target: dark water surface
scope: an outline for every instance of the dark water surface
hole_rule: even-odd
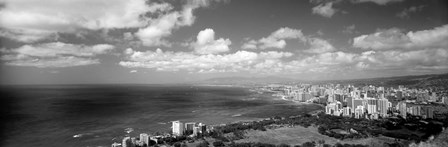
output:
[[[318,109],[321,107],[311,105],[301,106],[294,105],[289,102],[275,99],[268,95],[253,93],[248,88],[236,87],[204,86],[195,86],[185,85],[181,86],[167,85],[42,85],[38,86],[1,86],[1,121],[0,132],[2,137],[0,146],[8,147],[13,146],[71,146],[75,147],[90,146],[109,146],[115,139],[119,140],[126,134],[123,129],[130,128],[136,130],[130,134],[135,135],[142,132],[170,131],[170,121],[176,120],[202,122],[209,124],[227,123],[239,120],[247,120],[256,119],[279,115],[297,114]],[[78,134],[82,137],[72,137]]]

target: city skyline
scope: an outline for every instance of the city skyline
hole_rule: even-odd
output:
[[[448,73],[448,15],[447,2],[439,0],[424,1],[412,0],[318,0],[304,1],[282,0],[278,1],[260,0],[204,0],[174,1],[169,0],[151,1],[138,0],[90,1],[85,0],[73,1],[0,0],[0,13],[1,73],[0,80],[2,84],[67,84],[90,83],[170,83],[196,81],[217,77],[244,76],[262,77],[273,76],[312,80],[326,79],[330,80]]]

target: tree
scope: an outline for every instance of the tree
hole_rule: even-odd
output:
[[[302,147],[315,147],[315,143],[313,142],[306,142],[302,144]]]
[[[214,143],[213,141],[213,146],[216,147],[221,147],[225,146],[223,142],[221,141],[215,141]]]
[[[181,143],[177,142],[176,143],[175,142],[173,146],[176,147],[181,147]]]
[[[196,147],[208,147],[208,143],[205,141],[203,141],[199,143]]]
[[[277,146],[279,147],[292,147],[290,145],[283,143],[279,145]]]

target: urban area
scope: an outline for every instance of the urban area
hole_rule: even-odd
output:
[[[292,126],[296,125],[305,126],[316,125],[319,129],[319,133],[325,135],[339,139],[356,138],[362,138],[381,135],[392,137],[399,141],[401,140],[421,142],[433,137],[445,129],[448,125],[448,114],[446,108],[448,104],[447,92],[443,89],[433,88],[426,89],[418,88],[408,88],[402,85],[394,87],[369,86],[360,86],[333,84],[320,85],[302,84],[289,85],[281,84],[270,84],[263,86],[257,86],[254,91],[261,93],[270,93],[272,96],[296,103],[300,103],[304,105],[311,104],[321,105],[325,109],[310,114],[285,117],[274,116],[271,118],[259,121],[229,124],[212,125],[208,126],[203,123],[172,121],[172,132],[161,135],[151,135],[143,133],[136,137],[127,136],[123,138],[122,143],[113,142],[112,147],[172,146],[187,146],[184,142],[193,142],[205,137],[214,138],[213,146],[253,146],[254,143],[245,144],[232,142],[236,140],[244,138],[244,130],[258,130],[265,131],[266,129],[275,125],[285,125]],[[326,146],[325,141],[313,142],[304,143],[302,146]],[[399,142],[380,145],[383,146],[402,146]],[[254,146],[273,146],[272,144],[258,144]],[[209,146],[208,142],[196,146]],[[291,146],[283,143],[283,147]],[[224,135],[229,133],[233,135]]]

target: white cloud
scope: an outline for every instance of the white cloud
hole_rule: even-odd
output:
[[[385,5],[389,3],[397,2],[401,2],[405,0],[352,0],[352,2],[358,3],[371,2],[375,3],[379,5]]]
[[[251,40],[243,44],[241,48],[244,49],[257,49],[257,41],[253,40]]]
[[[144,28],[139,29],[135,34],[143,43],[143,45],[148,46],[170,46],[170,43],[164,39],[172,34],[172,31],[177,29],[183,26],[189,26],[193,24],[195,20],[195,16],[193,15],[193,11],[198,8],[209,5],[207,0],[193,0],[188,2],[188,4],[184,5],[181,11],[172,11],[166,14],[161,15],[156,18],[151,20],[149,25]]]
[[[131,70],[130,73],[137,73],[139,71],[135,70]]]
[[[335,49],[328,41],[318,38],[309,38],[308,41],[310,45],[310,48],[306,50],[304,50],[304,52],[311,53],[324,53],[334,51]]]
[[[34,30],[19,30],[21,29],[8,30],[0,29],[0,36],[4,37],[20,42],[30,43],[46,39],[49,39],[54,40],[58,38],[58,36],[56,33],[48,31]]]
[[[7,37],[12,37],[18,41],[29,42],[34,42],[46,38],[47,35],[52,33],[63,32],[74,33],[80,29],[90,29],[95,30],[99,29],[122,28],[132,28],[146,26],[148,18],[142,16],[147,13],[155,13],[159,11],[165,11],[170,9],[169,5],[156,3],[151,5],[147,5],[145,0],[98,0],[94,1],[90,0],[63,1],[45,0],[4,0],[5,6],[0,14],[0,26],[17,35],[14,36],[8,35],[1,35]],[[33,39],[22,39],[26,36]]]
[[[293,57],[293,53],[272,51],[259,53],[246,51],[240,51],[233,53],[221,55],[215,55],[211,54],[205,55],[199,55],[189,52],[164,52],[160,49],[142,52],[131,49],[125,50],[126,59],[118,63],[122,66],[130,68],[150,68],[159,71],[187,71],[191,73],[237,72],[249,72],[255,74],[272,74],[276,73],[285,74],[312,73],[328,73],[332,72],[341,73],[347,72],[374,71],[378,72],[393,71],[439,71],[448,69],[448,49],[430,49],[407,51],[392,50],[382,51],[368,51],[360,53],[352,53],[339,51],[308,55],[309,56],[300,55]]]
[[[65,67],[82,66],[95,64],[99,64],[100,63],[98,59],[84,58],[72,56],[60,56],[52,58],[44,58],[42,59],[34,58],[27,56],[26,56],[19,55],[14,57],[14,59],[10,58],[6,56],[1,56],[2,60],[5,60],[5,58],[10,59],[5,62],[6,65],[15,66],[29,66],[43,68],[56,68]]]
[[[422,11],[425,6],[423,5],[419,6],[412,6],[408,8],[406,8],[400,12],[396,14],[396,16],[402,18],[402,19],[409,18],[410,18],[410,14],[413,13],[415,13],[419,11]]]
[[[405,51],[393,50],[374,52],[367,53],[359,56],[359,60],[363,60],[365,65],[368,65],[370,70],[385,70],[389,69],[394,70],[408,70],[431,69],[448,69],[448,49],[422,49],[424,50]]]
[[[196,8],[207,6],[210,2],[207,0],[190,0],[177,11],[171,4],[164,2],[149,2],[145,0],[84,0],[64,1],[44,0],[4,0],[5,6],[1,11],[0,16],[0,25],[1,29],[0,36],[10,38],[17,41],[29,43],[41,41],[61,33],[70,33],[77,34],[81,31],[87,31],[103,29],[115,29],[140,28],[134,35],[142,41],[143,45],[149,46],[170,45],[170,43],[163,38],[170,36],[173,30],[183,26],[189,26],[193,24],[195,20],[193,13]]]
[[[317,5],[317,6],[312,8],[313,15],[314,14],[316,14],[321,15],[321,16],[330,18],[331,17],[338,11],[332,7],[333,3],[331,2],[327,2],[329,3],[321,4]]]
[[[430,48],[440,48],[438,47],[447,48],[448,46],[448,42],[445,40],[448,40],[448,24],[443,26],[434,28],[434,29],[418,31],[413,32],[411,31],[405,34],[401,30],[397,29],[391,29],[379,31],[375,33],[367,35],[362,35],[354,38],[353,42],[353,46],[364,49],[372,49],[379,50],[399,48],[413,49]]]
[[[213,29],[208,28],[199,32],[197,36],[197,41],[192,43],[191,42],[191,47],[194,48],[196,53],[203,54],[215,54],[229,51],[229,46],[231,43],[232,42],[228,39],[220,38],[216,40],[215,39],[215,33]]]
[[[287,52],[276,52],[274,51],[257,53],[253,52],[243,51],[238,51],[234,53],[230,54],[220,55],[209,54],[205,55],[199,55],[188,52],[171,52],[169,51],[163,52],[160,48],[155,51],[144,51],[146,52],[135,51],[132,49],[127,49],[125,52],[127,59],[118,63],[122,66],[132,68],[138,67],[143,68],[150,68],[155,69],[158,71],[178,71],[183,70],[193,72],[205,72],[210,70],[224,72],[245,71],[249,71],[253,69],[253,65],[263,62],[267,60],[271,60],[279,63],[281,59],[290,57],[294,54]]]
[[[262,38],[257,41],[255,40],[250,40],[247,42],[243,44],[242,48],[245,49],[254,49],[261,48],[259,49],[276,48],[283,49],[286,45],[286,43],[285,39],[295,39],[299,38],[300,40],[304,40],[306,39],[301,31],[301,30],[292,29],[287,27],[283,27],[270,34],[268,37]]]
[[[322,53],[335,51],[336,50],[333,45],[326,40],[319,38],[312,37],[306,36],[300,31],[302,30],[293,29],[285,27],[286,28],[281,28],[276,31],[272,33],[267,37],[262,38],[257,41],[255,40],[250,40],[244,43],[241,47],[243,49],[258,49],[277,48],[281,49],[285,48],[286,44],[286,39],[297,39],[302,42],[307,44],[310,46],[308,49],[302,50],[304,52],[313,54],[318,53]]]
[[[24,45],[18,48],[12,49],[3,49],[1,59],[6,62],[7,65],[22,66],[49,67],[60,67],[77,66],[94,64],[98,64],[99,60],[94,57],[101,54],[105,54],[109,52],[115,48],[114,46],[107,44],[99,44],[91,46],[81,45],[68,44],[60,42],[52,42],[54,43],[49,43],[33,45]]]
[[[351,25],[344,27],[344,30],[342,30],[342,33],[351,34],[357,33],[356,29],[355,31],[356,27],[353,23],[352,25]]]

